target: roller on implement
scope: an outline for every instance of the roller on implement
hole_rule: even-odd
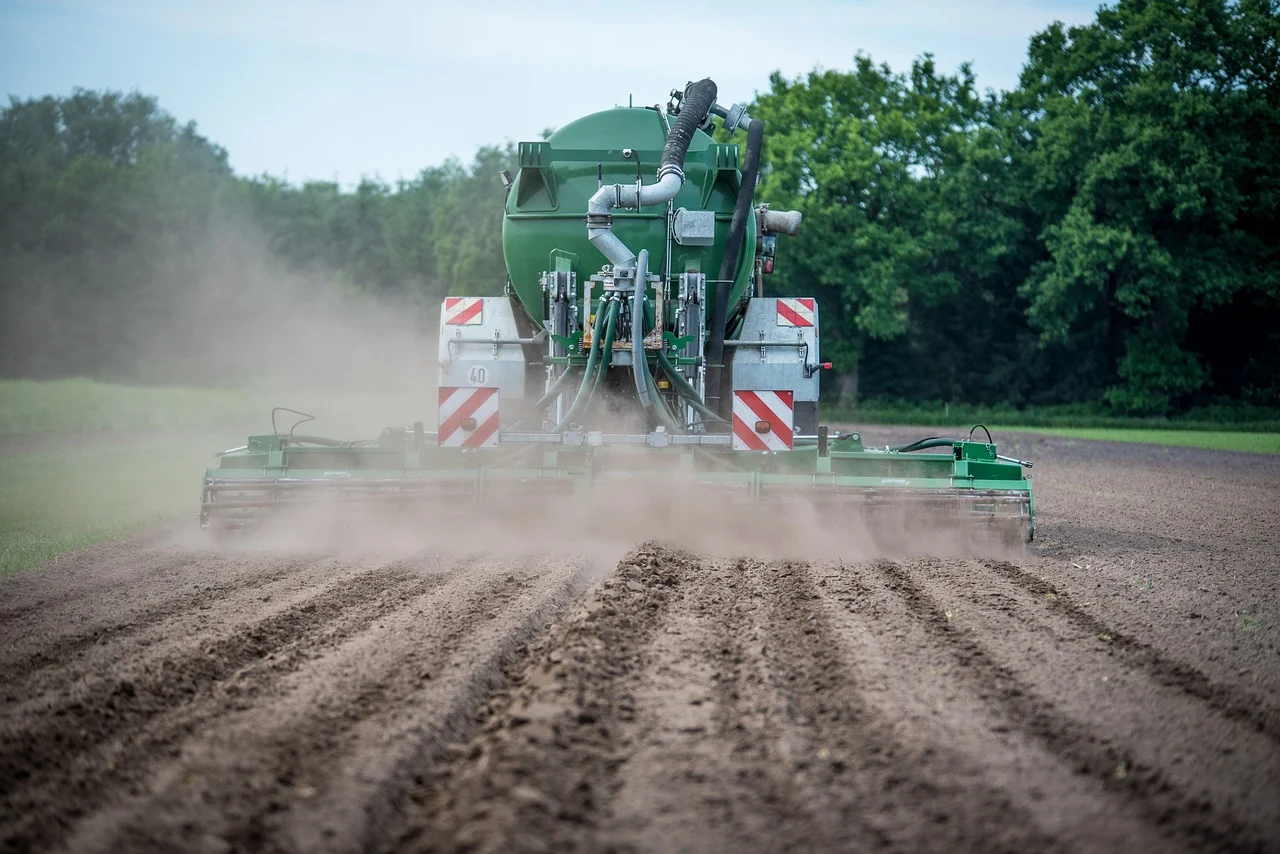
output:
[[[224,453],[204,477],[201,525],[218,530],[245,526],[282,507],[348,499],[413,507],[422,502],[541,502],[550,517],[557,502],[643,494],[660,504],[704,503],[813,506],[827,513],[849,507],[871,512],[906,505],[988,526],[1028,542],[1034,535],[1032,488],[1022,469],[1031,464],[1000,455],[984,427],[961,438],[930,438],[895,447],[867,448],[857,432],[831,430],[819,422],[820,339],[818,302],[806,296],[763,296],[763,281],[774,269],[778,237],[797,234],[802,215],[757,205],[754,195],[764,128],[739,105],[721,106],[715,83],[706,78],[674,92],[668,107],[617,108],[584,116],[541,141],[519,144],[517,173],[501,175],[506,194],[502,241],[508,277],[503,296],[448,297],[441,307],[436,421],[386,430],[374,441],[344,442],[296,433],[305,412],[286,428],[273,412],[272,431]],[[746,129],[745,153],[708,135],[717,119],[728,133]]]

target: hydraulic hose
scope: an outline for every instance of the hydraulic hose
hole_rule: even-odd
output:
[[[654,404],[650,409],[656,416],[658,421],[666,428],[669,433],[683,433],[683,428],[660,395],[653,395]],[[653,380],[647,361],[641,361],[641,370],[645,375],[648,381],[652,384]]]
[[[512,424],[517,425],[527,420],[540,411],[551,404],[561,393],[569,378],[575,372],[570,368],[568,368],[553,381],[551,386],[545,394],[522,416]]]
[[[961,440],[951,438],[941,437],[929,437],[904,445],[891,447],[889,450],[901,453],[908,453],[920,450],[942,447],[950,447]]]
[[[716,285],[715,302],[706,350],[707,368],[707,405],[713,410],[720,411],[721,382],[728,304],[746,227],[753,206],[754,192],[758,175],[764,125],[760,119],[752,119],[749,124],[746,151],[740,186]]]
[[[617,324],[620,307],[620,301],[612,298],[609,302],[608,314],[605,323],[604,339],[602,344],[600,366],[597,371],[592,391],[592,397],[598,391],[611,363],[614,342],[617,330]]]
[[[643,248],[637,257],[632,302],[632,342],[633,372],[637,394],[642,405],[647,409],[651,406],[651,399],[647,383],[647,363],[643,345],[645,316],[644,303],[649,257],[649,251]],[[643,363],[645,370],[640,370]]]
[[[669,360],[664,353],[658,352],[659,363],[666,375],[675,386],[678,391],[700,415],[707,419],[715,421],[724,421],[721,417],[704,404],[699,397],[696,390],[676,367]]]
[[[591,347],[589,351],[587,364],[584,369],[581,385],[569,409],[562,420],[554,427],[554,432],[561,432],[570,424],[590,396],[594,387],[593,380],[601,348],[601,336],[604,325],[606,310],[606,306],[600,305],[597,310],[593,326]]]

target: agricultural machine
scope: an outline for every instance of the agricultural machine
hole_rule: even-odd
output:
[[[503,297],[449,296],[440,311],[436,422],[386,430],[375,441],[345,442],[302,434],[273,418],[272,433],[250,436],[246,445],[223,453],[204,478],[201,524],[234,529],[278,507],[344,499],[408,503],[427,498],[448,502],[541,501],[547,509],[578,496],[599,502],[639,488],[660,504],[696,494],[700,501],[769,505],[805,501],[821,508],[911,506],[991,525],[1028,541],[1034,533],[1032,491],[1021,462],[998,454],[989,434],[927,439],[895,447],[865,448],[859,433],[829,430],[819,419],[820,336],[818,303],[808,296],[763,296],[779,238],[798,233],[802,215],[757,204],[754,195],[764,129],[740,104],[725,108],[707,78],[674,92],[668,107],[614,108],[577,119],[541,141],[520,143],[516,174],[501,173],[506,195],[502,242],[509,279]],[[746,130],[745,153],[708,135],[717,119],[728,134]]]

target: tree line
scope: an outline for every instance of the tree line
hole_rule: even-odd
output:
[[[981,92],[970,67],[943,73],[926,54],[902,74],[859,54],[850,70],[818,70],[795,80],[775,74],[749,111],[767,122],[760,199],[806,213],[803,233],[782,246],[772,288],[821,300],[825,356],[837,366],[830,392],[848,404],[859,398],[1029,404],[1084,402],[1131,414],[1167,414],[1214,401],[1280,406],[1280,4],[1275,0],[1121,0],[1081,28],[1055,24],[1033,37],[1018,86],[1009,92]],[[12,99],[0,119],[0,372],[10,376],[80,375],[227,382],[222,361],[204,358],[289,275],[303,301],[320,289],[402,303],[430,331],[432,314],[446,293],[499,293],[502,286],[500,169],[512,167],[512,145],[482,147],[469,165],[451,161],[394,185],[367,179],[354,188],[233,175],[224,150],[174,119],[146,95],[79,90],[67,97]],[[159,341],[203,355],[145,371]],[[232,296],[193,291],[193,281],[254,282]]]

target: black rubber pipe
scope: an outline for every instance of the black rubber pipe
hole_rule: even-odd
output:
[[[760,119],[752,119],[748,126],[747,145],[739,190],[716,286],[714,306],[706,351],[707,369],[707,385],[706,406],[723,416],[720,391],[727,319],[728,302],[748,220],[752,209],[762,147],[764,124]]]
[[[715,82],[708,78],[687,85],[681,100],[679,114],[667,135],[657,174],[660,179],[667,171],[673,168],[683,175],[683,164],[691,141],[695,133],[703,123],[715,102],[718,91]]]

